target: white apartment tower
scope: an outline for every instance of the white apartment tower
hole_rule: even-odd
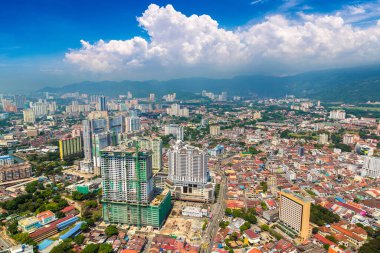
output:
[[[332,110],[334,111],[330,111],[330,113],[329,118],[331,119],[342,120],[346,118],[346,112],[343,110]]]
[[[171,134],[177,138],[177,140],[183,140],[184,138],[184,131],[183,127],[176,124],[169,124],[171,125],[166,125],[164,129],[165,133],[165,135],[169,135]]]
[[[168,165],[169,169],[167,185],[171,190],[174,197],[184,200],[207,202],[214,202],[214,187],[208,180],[208,154],[206,150],[202,150],[196,147],[187,145],[180,141],[177,141],[176,145],[168,151]]]
[[[129,133],[135,132],[140,130],[141,128],[141,122],[139,117],[135,116],[129,116],[131,117],[126,117],[125,120],[126,132]]]
[[[363,169],[364,176],[374,178],[380,178],[380,157],[370,157],[366,156],[364,160]]]
[[[25,123],[35,123],[35,115],[33,110],[31,109],[26,109],[28,110],[23,110],[23,118]]]

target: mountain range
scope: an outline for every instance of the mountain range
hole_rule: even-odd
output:
[[[150,93],[154,93],[159,96],[170,93],[176,92],[179,97],[190,94],[199,93],[204,90],[220,93],[225,90],[230,95],[244,96],[251,95],[261,97],[279,97],[289,94],[295,95],[298,97],[307,97],[324,101],[333,102],[344,102],[348,103],[374,101],[380,101],[380,65],[372,66],[316,71],[281,77],[275,76],[254,75],[238,76],[231,78],[220,79],[206,78],[188,78],[174,79],[163,81],[152,80],[142,81],[109,81],[91,82],[89,81],[67,85],[62,87],[45,87],[38,92],[66,93],[71,92],[78,92],[92,94],[101,94],[109,96],[116,96],[122,94],[126,94],[129,90],[135,97],[145,97]]]

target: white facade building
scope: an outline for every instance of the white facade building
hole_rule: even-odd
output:
[[[206,150],[202,150],[196,147],[185,145],[182,141],[177,141],[176,145],[168,151],[168,164],[169,168],[168,181],[168,186],[172,191],[174,196],[180,199],[186,200],[210,202],[214,201],[214,187],[208,180],[208,154]]]
[[[365,157],[363,167],[363,175],[367,177],[378,178],[380,178],[380,157]]]
[[[183,140],[184,138],[184,132],[183,127],[176,124],[172,124],[165,126],[164,131],[165,131],[165,135],[169,135],[171,134],[177,138],[177,140]]]
[[[128,133],[137,132],[135,131],[140,131],[141,127],[141,123],[140,118],[135,116],[130,116],[132,117],[126,117],[125,120],[126,132]]]
[[[331,119],[342,120],[346,118],[346,112],[343,110],[332,110],[334,111],[330,111],[330,113],[329,118]]]

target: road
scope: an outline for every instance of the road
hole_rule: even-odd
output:
[[[219,228],[219,224],[220,220],[224,217],[225,211],[226,205],[225,207],[225,202],[227,195],[227,179],[224,173],[221,169],[221,164],[227,164],[230,160],[232,156],[228,156],[220,161],[217,166],[217,170],[219,171],[222,178],[220,185],[220,189],[218,198],[212,212],[212,219],[207,227],[206,231],[204,233],[204,239],[200,253],[210,253],[212,250],[214,239],[216,235]]]

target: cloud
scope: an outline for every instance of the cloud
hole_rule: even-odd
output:
[[[141,17],[136,18],[140,27],[146,31],[149,36],[148,40],[138,36],[128,40],[113,40],[106,42],[101,40],[93,44],[82,40],[82,47],[78,49],[73,49],[66,53],[65,60],[87,71],[109,73],[158,73],[164,71],[172,73],[178,70],[195,75],[202,73],[219,73],[228,71],[234,74],[238,72],[253,72],[264,69],[270,72],[280,71],[297,72],[314,69],[372,63],[380,60],[380,21],[370,27],[360,28],[346,22],[344,18],[338,15],[311,15],[301,14],[297,21],[289,19],[281,15],[275,15],[267,17],[260,23],[233,30],[227,30],[220,27],[217,21],[206,15],[195,15],[187,16],[175,10],[172,5],[160,7],[152,3]]]
[[[364,14],[366,11],[363,7],[359,6],[349,6],[348,9],[349,10],[351,14],[355,15],[360,14]]]
[[[249,4],[254,5],[259,4],[265,1],[266,0],[254,0]]]

